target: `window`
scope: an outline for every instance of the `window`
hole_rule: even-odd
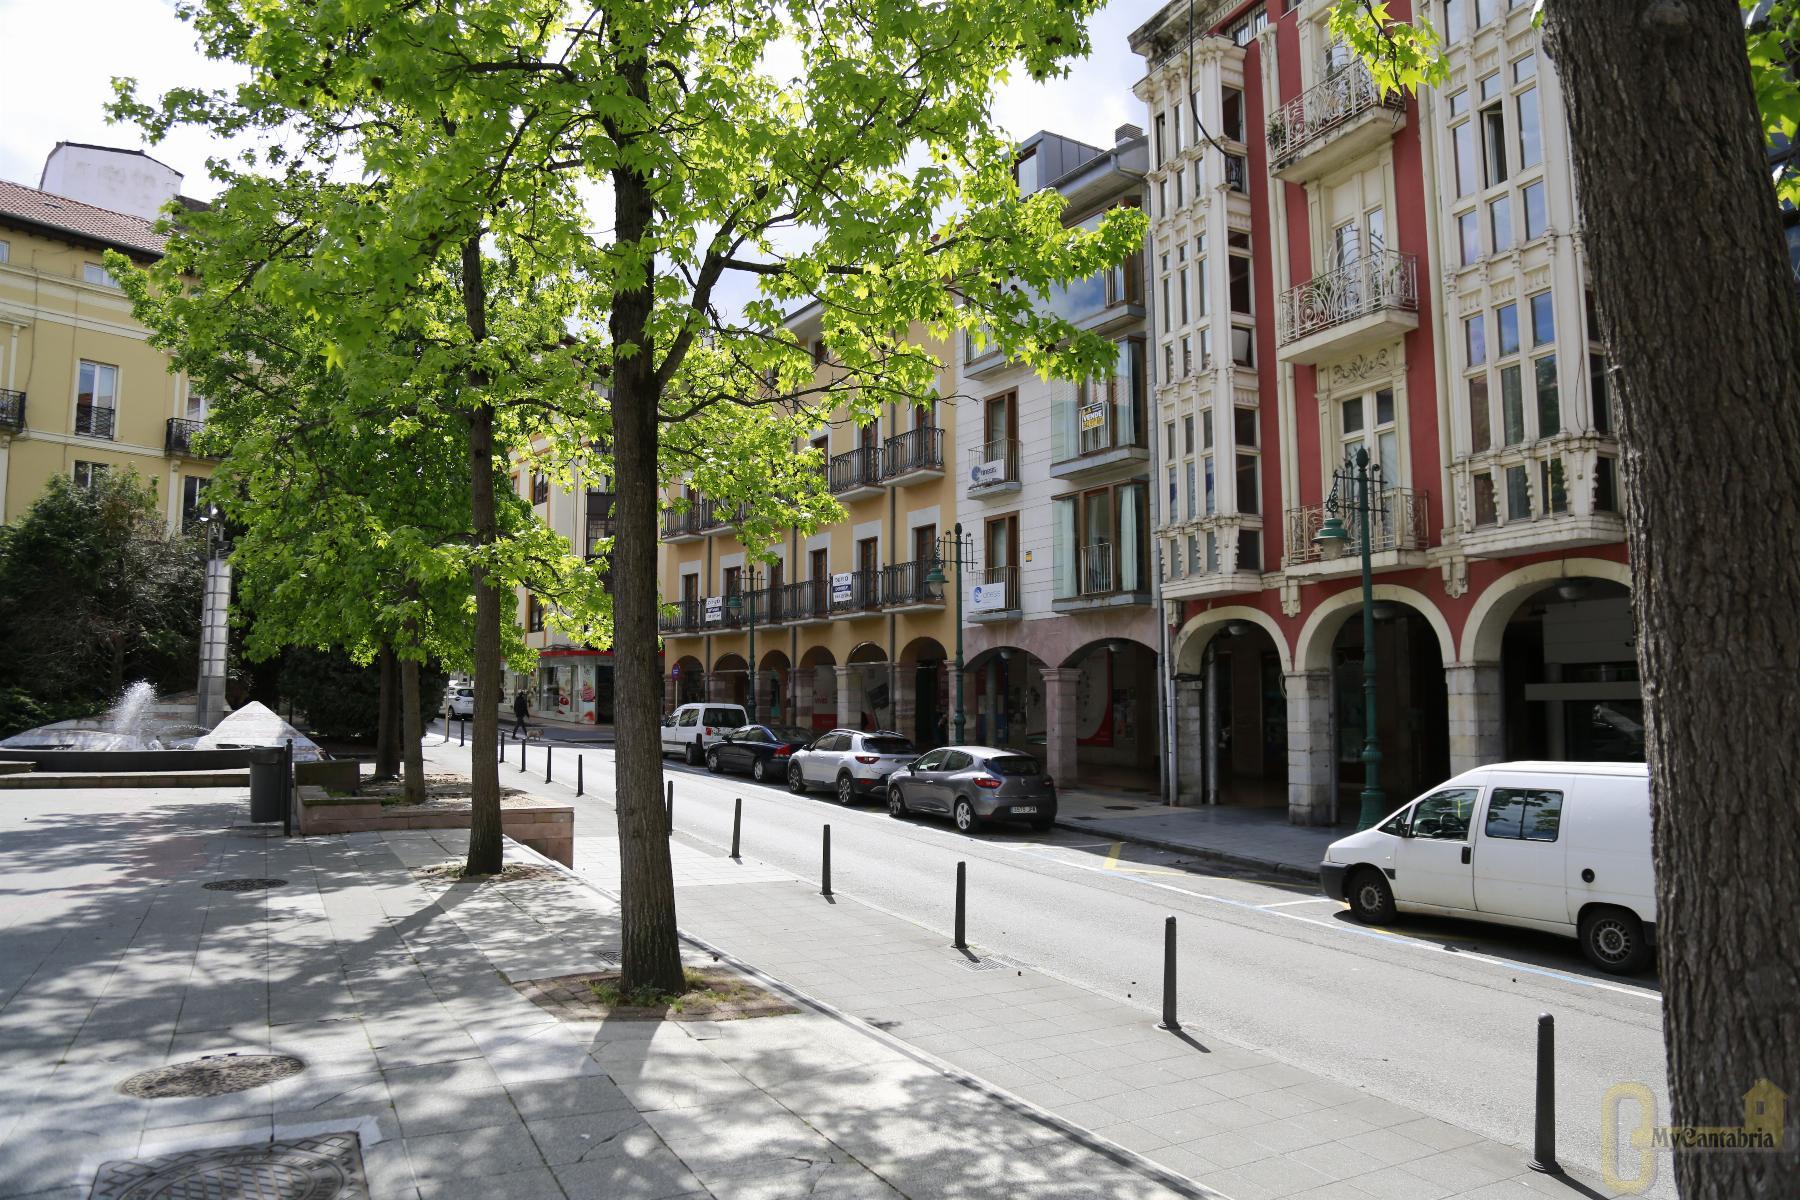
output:
[[[9,261],[10,253],[10,243],[4,240],[0,240],[0,263],[5,263]]]
[[[1490,94],[1490,84],[1496,94],[1498,89],[1498,76],[1489,76],[1481,85],[1484,106],[1479,115],[1483,142],[1485,174],[1484,186],[1491,188],[1505,182],[1509,175],[1506,145],[1504,112],[1501,103],[1487,104]]]
[[[108,464],[76,460],[73,465],[72,476],[74,484],[79,488],[90,489],[96,486],[108,469]]]
[[[1539,346],[1554,342],[1554,313],[1552,292],[1546,291],[1532,295],[1529,299],[1533,346]]]
[[[1490,799],[1484,830],[1485,837],[1550,842],[1557,841],[1563,796],[1560,791],[1529,789],[1495,788]]]
[[[1221,133],[1225,138],[1240,143],[1244,142],[1243,95],[1240,90],[1228,87],[1221,90]]]
[[[1164,455],[1166,459],[1174,459],[1176,451],[1175,431],[1176,427],[1173,421],[1165,422]]]
[[[990,582],[996,581],[992,573],[998,569],[1013,568],[1017,566],[1018,535],[1017,530],[1017,513],[987,520],[985,527],[984,548],[986,564],[990,572]],[[1017,600],[1009,596],[1008,600]]]
[[[1548,230],[1548,221],[1544,182],[1540,180],[1525,186],[1522,190],[1523,211],[1525,226],[1525,240],[1529,241],[1543,236]]]
[[[531,476],[531,501],[534,506],[547,503],[549,496],[549,480],[546,473],[534,471]]]
[[[1190,414],[1183,417],[1183,441],[1184,453],[1189,455],[1193,454],[1195,448],[1194,431],[1194,417]]]
[[[722,594],[726,597],[742,594],[742,567],[733,566],[724,568],[722,575],[723,581]]]
[[[1485,364],[1487,358],[1484,317],[1478,314],[1465,320],[1465,335],[1466,365],[1471,368]]]
[[[1258,485],[1258,455],[1253,452],[1239,452],[1236,457],[1236,512],[1244,514],[1257,514],[1260,510],[1260,501]]]
[[[1189,275],[1187,267],[1182,267],[1179,272],[1178,279],[1180,322],[1184,326],[1190,322],[1189,297]]]
[[[1519,131],[1519,164],[1522,169],[1538,165],[1542,160],[1542,144],[1537,91],[1534,85],[1523,89],[1516,95],[1516,108]]]
[[[1460,250],[1460,264],[1466,266],[1476,264],[1482,257],[1482,253],[1478,214],[1477,210],[1472,209],[1456,217]]]
[[[1154,117],[1153,130],[1153,136],[1155,159],[1156,165],[1160,166],[1165,159],[1165,141],[1167,125],[1166,114],[1159,113]]]
[[[1499,372],[1502,409],[1502,417],[1505,445],[1509,446],[1521,444],[1525,441],[1524,415],[1520,367],[1516,364],[1502,367]]]
[[[1499,331],[1498,355],[1502,357],[1517,353],[1520,347],[1516,305],[1508,304],[1499,307],[1496,311],[1497,326]]]
[[[1446,0],[1445,19],[1445,37],[1447,43],[1454,43],[1463,40],[1469,33],[1468,16],[1469,0]]]
[[[1248,192],[1248,176],[1245,157],[1227,153],[1223,158],[1225,180],[1229,189],[1242,194]]]
[[[1037,155],[1035,149],[1027,152],[1018,158],[1015,164],[1014,176],[1018,186],[1019,194],[1025,195],[1037,190],[1039,186],[1039,176]]]
[[[1616,461],[1613,457],[1601,455],[1596,458],[1594,507],[1597,512],[1619,512]]]
[[[1497,254],[1511,248],[1514,242],[1512,211],[1512,199],[1510,195],[1502,195],[1493,200],[1489,205],[1491,246],[1493,253]]]
[[[1198,516],[1199,498],[1197,490],[1196,462],[1190,459],[1186,464],[1186,485],[1187,499],[1185,513],[1186,518],[1190,520],[1194,519]],[[1210,457],[1207,461],[1210,481]]]
[[[1130,337],[1117,343],[1118,350],[1112,375],[1084,381],[1075,388],[1072,397],[1066,391],[1053,405],[1053,461],[1063,461],[1076,456],[1120,447],[1147,445],[1144,346],[1142,340]]]
[[[1471,431],[1471,451],[1477,453],[1491,449],[1491,424],[1489,387],[1486,372],[1481,372],[1467,379],[1470,427]]]
[[[1563,462],[1559,457],[1540,464],[1540,494],[1545,497],[1548,513],[1567,513],[1567,495]]]
[[[1493,526],[1498,523],[1496,495],[1492,475],[1486,471],[1475,475],[1473,479],[1474,515],[1477,527]]]
[[[1381,467],[1385,484],[1397,485],[1403,484],[1404,472],[1398,437],[1394,394],[1392,388],[1383,388],[1371,393],[1347,398],[1340,403],[1340,460],[1348,460],[1359,450],[1367,450],[1373,463]]]
[[[1479,28],[1491,22],[1497,14],[1498,6],[1497,0],[1474,0],[1475,27]]]
[[[88,283],[113,288],[120,286],[101,263],[87,262],[83,266],[83,279]]]
[[[1479,790],[1471,788],[1441,790],[1426,797],[1414,805],[1409,832],[1411,837],[1435,840],[1461,841],[1466,840]]]
[[[1555,354],[1549,354],[1533,359],[1533,368],[1539,437],[1550,437],[1561,431],[1559,392]]]
[[[1507,468],[1505,473],[1507,500],[1507,516],[1509,521],[1522,521],[1531,519],[1529,476],[1524,465],[1516,465]]]
[[[1469,97],[1465,90],[1450,96],[1448,103],[1451,120],[1459,122],[1452,126],[1451,134],[1457,197],[1468,195],[1477,190],[1479,162],[1475,147],[1475,124],[1466,119],[1468,112]]]
[[[1239,447],[1255,447],[1258,443],[1257,409],[1245,407],[1235,407],[1234,412],[1234,437]]]
[[[118,385],[118,369],[114,366],[81,360],[79,366],[75,433],[102,438],[113,438]]]
[[[1593,418],[1595,431],[1602,434],[1613,434],[1613,419],[1611,410],[1606,363],[1603,354],[1589,353],[1588,358],[1589,379],[1593,408]]]
[[[1196,239],[1195,262],[1196,292],[1196,311],[1202,317],[1210,312],[1209,277],[1208,262],[1205,256],[1205,237]]]
[[[1134,481],[1056,498],[1053,502],[1054,592],[1056,599],[1069,599],[1087,595],[1144,591],[1148,586],[1148,519],[1147,492],[1143,483]]]
[[[1178,100],[1172,107],[1171,118],[1171,126],[1174,152],[1177,156],[1182,152],[1183,146],[1182,104]]]
[[[534,595],[527,597],[527,626],[529,632],[543,632],[545,628],[545,608],[541,600]]]
[[[1229,281],[1230,311],[1237,314],[1252,314],[1251,260],[1248,256],[1233,253],[1229,260]]]
[[[183,478],[182,502],[183,524],[184,529],[202,513],[202,500],[204,488],[208,481],[205,477],[186,475]]]
[[[1161,306],[1163,315],[1162,330],[1166,334],[1172,327],[1171,282],[1170,277],[1165,273],[1161,280]],[[1166,273],[1167,265],[1165,254],[1164,259],[1164,267]]]
[[[1185,377],[1191,374],[1194,366],[1192,348],[1192,336],[1184,335],[1180,338],[1182,376]]]

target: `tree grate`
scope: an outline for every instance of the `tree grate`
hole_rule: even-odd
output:
[[[116,1089],[124,1095],[145,1099],[210,1097],[241,1092],[293,1076],[306,1068],[304,1061],[289,1055],[233,1054],[207,1056],[135,1074],[120,1083]]]
[[[342,1132],[294,1140],[187,1152],[138,1160],[105,1162],[99,1167],[89,1200],[368,1200],[369,1191],[356,1132]]]
[[[206,890],[229,892],[246,892],[287,886],[287,880],[274,878],[236,878],[206,882],[201,886]]]

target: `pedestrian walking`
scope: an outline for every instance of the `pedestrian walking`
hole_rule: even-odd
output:
[[[527,720],[529,713],[529,704],[526,692],[521,688],[516,694],[513,708],[515,716],[515,723],[512,730],[513,735],[523,737],[528,733]]]

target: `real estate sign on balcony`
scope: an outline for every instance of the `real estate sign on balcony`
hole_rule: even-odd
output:
[[[854,572],[841,572],[831,575],[831,598],[833,604],[848,604],[852,601],[853,581]]]
[[[723,613],[723,596],[710,596],[705,598],[704,615],[704,620],[706,624],[722,623]]]
[[[969,591],[969,608],[973,611],[985,611],[1002,610],[1006,608],[1006,584],[1001,581],[974,585]]]
[[[1079,428],[1081,432],[1087,432],[1105,427],[1107,414],[1105,401],[1101,400],[1089,403],[1082,406],[1079,411]]]

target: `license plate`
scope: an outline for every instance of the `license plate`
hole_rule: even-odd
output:
[[[1012,812],[1016,814],[1036,814],[1038,811],[1038,807],[1034,805],[1018,806],[1017,805],[1012,807]]]

